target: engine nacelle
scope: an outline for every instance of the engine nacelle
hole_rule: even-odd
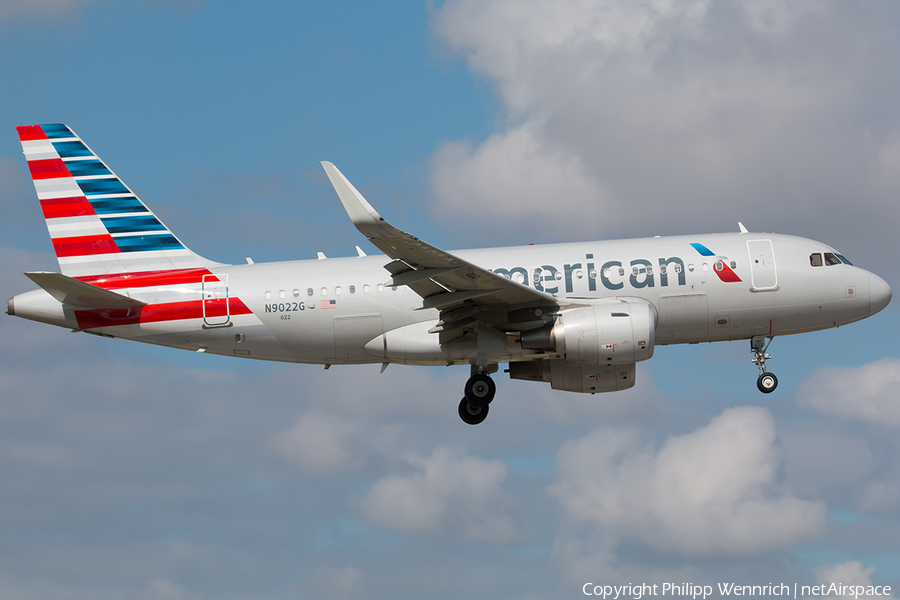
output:
[[[563,355],[566,361],[593,364],[609,365],[628,364],[649,359],[653,356],[656,320],[656,311],[650,303],[638,301],[624,301],[613,304],[599,305],[562,311],[555,322],[539,329],[522,332],[521,343],[524,349],[548,351]]]
[[[552,389],[583,393],[595,393],[619,391],[633,387],[635,383],[635,364],[597,365],[558,359],[550,359],[521,362],[510,362],[509,367],[509,375],[511,379],[550,382]]]

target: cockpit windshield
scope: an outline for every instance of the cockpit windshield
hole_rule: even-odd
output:
[[[829,252],[824,252],[824,261],[822,253],[812,253],[809,258],[811,267],[819,267],[825,265],[829,266],[841,264],[852,265],[843,255]]]

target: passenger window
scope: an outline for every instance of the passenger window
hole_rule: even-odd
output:
[[[837,265],[842,263],[833,253],[827,252],[824,255],[825,262],[827,266]]]
[[[363,288],[363,292],[365,293],[369,293],[370,292],[370,288],[369,284],[364,284]]]
[[[271,300],[272,296],[272,295],[271,291],[267,291],[266,290],[265,295],[266,300]]]
[[[335,289],[335,293],[336,295],[340,295],[342,292],[342,290],[340,286],[337,286]]]
[[[349,292],[350,294],[354,294],[356,290],[355,286],[354,285],[350,285],[349,288]]]
[[[321,290],[321,294],[322,296],[326,296],[328,293],[327,287],[322,287]]]
[[[279,298],[284,299],[286,296],[285,290],[280,290],[279,293]]]
[[[311,297],[312,296],[314,295],[314,291],[313,288],[308,288],[307,293],[307,295]]]
[[[296,298],[300,296],[300,290],[298,289],[294,289],[293,292],[293,296]]]
[[[809,256],[811,266],[818,267],[823,265],[822,255],[819,253],[814,253]]]
[[[730,263],[730,267],[733,269],[736,269],[736,263],[735,261],[731,261]]]
[[[384,291],[384,285],[380,283],[378,284],[377,285],[377,290],[379,293]]]

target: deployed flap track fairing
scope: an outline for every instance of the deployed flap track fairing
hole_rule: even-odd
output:
[[[589,393],[624,390],[635,385],[635,363],[651,358],[656,345],[750,339],[761,392],[773,392],[778,380],[766,370],[767,348],[773,337],[840,326],[875,314],[889,303],[892,291],[880,277],[853,266],[825,243],[789,236],[750,233],[740,224],[740,233],[513,247],[446,252],[388,224],[332,163],[321,163],[352,222],[385,256],[368,256],[357,247],[356,257],[279,262],[226,265],[209,261],[189,250],[69,127],[57,123],[17,128],[62,273],[25,273],[40,288],[9,299],[7,314],[90,333],[210,353],[258,359],[321,364],[391,363],[471,366],[458,413],[467,424],[483,422],[497,390],[492,375],[506,362],[511,379],[548,382],[553,389]]]

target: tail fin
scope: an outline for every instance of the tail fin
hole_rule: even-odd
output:
[[[62,273],[70,277],[194,268],[215,265],[190,251],[83,142],[71,129],[62,124],[17,126],[18,133]]]

